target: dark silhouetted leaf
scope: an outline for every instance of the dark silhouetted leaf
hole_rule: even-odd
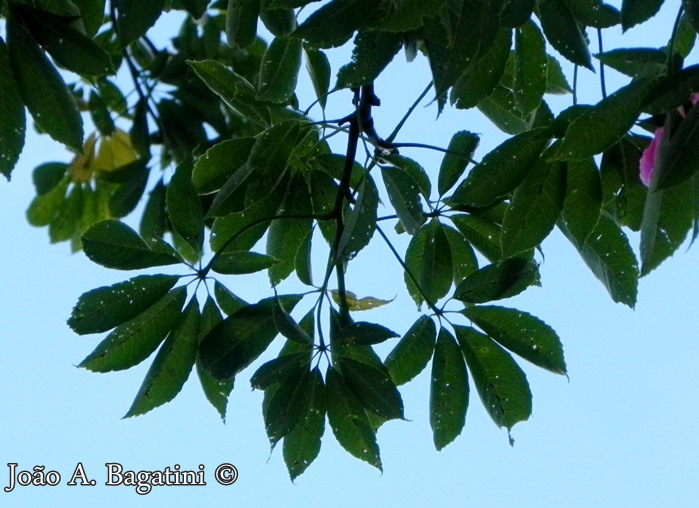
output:
[[[163,275],[142,275],[114,285],[95,289],[87,292],[80,296],[74,308],[68,321],[68,325],[78,334],[100,333],[111,329],[139,315],[166,295],[178,280],[179,276]]]
[[[471,160],[480,140],[479,135],[466,131],[459,131],[453,135],[448,147],[448,152],[442,160],[438,178],[438,189],[440,196],[443,195],[452,188],[463,174],[467,166]]]
[[[412,239],[406,252],[406,266],[419,285],[419,290],[406,270],[404,277],[408,290],[415,302],[420,306],[426,296],[429,300],[429,304],[433,304],[447,294],[453,281],[453,268],[449,244],[445,233],[437,219],[433,219],[429,224],[425,224]]]
[[[133,319],[120,325],[113,331],[99,344],[95,350],[82,361],[79,366],[95,372],[104,372],[127,369],[143,361],[157,348],[167,335],[176,325],[186,298],[186,287],[179,287],[169,292],[160,300]]]
[[[386,420],[395,419],[403,419],[403,404],[400,394],[385,368],[378,368],[372,365],[346,357],[339,357],[339,366],[346,384],[366,409]]]
[[[492,338],[511,351],[538,366],[558,374],[566,374],[566,367],[562,345],[558,336],[552,328],[536,317],[520,310],[494,306],[477,306],[464,309],[462,313]]]
[[[573,63],[593,70],[589,50],[583,32],[570,11],[564,0],[538,0],[538,14],[544,34],[549,42],[560,54]]]
[[[532,395],[525,374],[509,354],[500,347],[490,338],[469,327],[454,326],[456,336],[463,353],[477,390],[486,410],[495,423],[500,427],[504,426],[509,430],[518,422],[527,420],[531,416],[532,408]]]
[[[18,160],[24,144],[26,122],[23,102],[21,97],[11,69],[8,50],[4,40],[0,36],[0,85],[0,173],[9,179],[11,172]]]
[[[435,347],[436,333],[436,328],[433,320],[426,316],[421,316],[411,327],[386,358],[385,365],[392,379],[397,386],[407,383],[419,374],[424,369],[431,358]]]
[[[217,258],[212,267],[213,271],[224,274],[247,274],[257,272],[268,268],[277,263],[276,259],[270,256],[258,253],[247,251],[225,251]]]
[[[336,88],[356,87],[372,83],[381,73],[401,48],[403,39],[400,34],[381,31],[361,31],[354,40],[355,45],[352,55],[352,61],[340,68],[337,78]]]
[[[263,57],[260,70],[258,98],[265,101],[280,103],[287,103],[291,98],[295,90],[302,57],[302,43],[300,39],[285,37],[276,37],[266,51]]]
[[[457,287],[454,293],[454,298],[469,304],[482,303],[511,297],[516,295],[533,285],[539,285],[539,276],[538,267],[533,261],[523,258],[513,258],[504,260],[496,264],[488,265],[474,272],[464,279]]]
[[[624,31],[651,18],[657,13],[664,1],[665,0],[623,0],[621,10],[621,22]]]
[[[515,30],[514,74],[513,87],[516,105],[522,114],[527,114],[537,109],[546,90],[547,76],[547,65],[548,61],[545,49],[545,40],[539,29],[533,22],[529,21]]]
[[[391,338],[398,337],[399,335],[385,327],[374,323],[364,322],[356,322],[342,328],[334,338],[334,343],[338,345],[369,345],[381,343]]]
[[[165,6],[165,0],[150,0],[145,2],[141,0],[119,0],[117,22],[118,32],[121,43],[124,47],[133,41],[144,35],[155,23],[160,16]]]
[[[602,202],[602,186],[599,171],[593,158],[567,161],[566,181],[567,185],[561,218],[566,228],[578,246],[582,246],[594,229],[599,219]]]

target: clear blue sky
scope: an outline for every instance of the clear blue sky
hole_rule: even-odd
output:
[[[384,474],[344,453],[327,427],[320,456],[295,485],[290,482],[279,449],[270,456],[260,408],[263,393],[250,391],[247,381],[253,370],[240,374],[230,401],[226,426],[205,399],[194,375],[176,400],[142,417],[122,420],[151,361],[125,372],[97,375],[75,367],[97,344],[100,336],[77,336],[64,324],[78,296],[90,289],[124,280],[133,274],[98,268],[81,254],[71,255],[67,245],[49,246],[46,230],[29,227],[23,215],[34,193],[31,182],[31,169],[44,160],[69,160],[62,146],[32,134],[11,183],[0,181],[0,220],[3,274],[0,295],[0,488],[9,482],[7,462],[19,463],[19,470],[41,465],[63,476],[58,487],[18,487],[11,493],[0,492],[0,506],[192,506],[196,503],[238,506],[433,506],[550,507],[691,506],[699,496],[697,453],[699,449],[697,390],[699,383],[699,320],[694,293],[699,284],[699,249],[682,250],[642,282],[636,311],[614,304],[562,235],[555,233],[544,243],[543,284],[506,303],[537,315],[555,328],[563,340],[571,380],[541,371],[523,362],[534,396],[534,416],[512,430],[516,445],[510,448],[505,431],[493,426],[473,391],[464,433],[441,453],[434,450],[427,412],[429,378],[425,372],[403,390],[408,422],[390,421],[379,432]],[[403,333],[418,316],[402,285],[402,275],[379,240],[350,266],[348,289],[360,294],[388,298],[398,295],[393,304],[364,315]],[[445,145],[454,130],[465,129],[484,134],[478,159],[504,138],[476,115],[449,110],[435,122],[435,105],[418,109],[399,139]],[[387,133],[428,81],[426,60],[407,65],[401,55],[376,86],[384,105],[376,111],[377,128]],[[117,462],[132,470],[162,469],[179,463],[183,469],[206,468],[206,487],[158,487],[146,496],[138,496],[132,487],[106,487],[106,462]],[[660,46],[668,39],[677,2],[668,0],[661,21],[631,30],[623,39],[606,39],[606,48],[634,45]],[[233,463],[241,474],[235,485],[220,487],[212,477],[217,464]],[[251,302],[265,295],[269,287],[264,279],[250,279],[235,288]],[[403,153],[422,162],[435,177],[440,157],[423,151],[405,149]],[[582,72],[583,100],[598,101],[599,88],[594,76]],[[65,486],[79,462],[96,487]],[[338,117],[347,112],[349,95],[331,99]],[[623,82],[609,72],[610,87]]]

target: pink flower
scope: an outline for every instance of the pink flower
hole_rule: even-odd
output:
[[[640,179],[647,188],[650,184],[650,183],[656,163],[659,147],[664,134],[664,127],[658,127],[655,132],[652,140],[648,147],[643,152],[640,161]],[[689,101],[692,105],[696,105],[699,100],[699,91],[691,94]],[[685,106],[679,106],[678,111],[682,117],[686,116]]]
[[[658,153],[658,149],[664,133],[664,127],[658,127],[655,132],[652,140],[648,147],[643,152],[640,161],[640,178],[644,185],[648,187],[650,184]]]

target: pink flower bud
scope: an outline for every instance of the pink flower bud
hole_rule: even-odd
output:
[[[640,162],[640,178],[644,185],[649,186],[654,170],[660,143],[664,133],[664,127],[658,127],[655,132],[652,140],[648,147],[643,152]]]

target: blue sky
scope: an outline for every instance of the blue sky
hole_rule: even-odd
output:
[[[0,359],[0,487],[9,484],[7,462],[17,463],[20,470],[42,465],[62,475],[59,487],[18,487],[11,493],[0,492],[0,506],[186,506],[221,502],[241,506],[358,506],[366,503],[415,506],[436,505],[546,507],[689,506],[699,495],[696,458],[699,442],[694,422],[699,418],[696,388],[699,384],[699,315],[693,289],[699,287],[698,250],[682,248],[670,261],[642,280],[636,311],[614,304],[562,235],[556,232],[544,243],[545,260],[541,267],[543,285],[504,303],[533,313],[554,327],[563,340],[570,379],[550,374],[523,362],[534,396],[533,417],[513,428],[514,448],[509,446],[506,432],[493,425],[473,392],[463,435],[441,452],[434,451],[427,411],[429,380],[425,372],[402,390],[408,421],[390,421],[379,432],[384,474],[344,453],[327,427],[320,456],[295,485],[290,482],[279,449],[270,456],[260,408],[263,393],[250,391],[247,381],[253,369],[240,374],[229,405],[226,425],[206,401],[194,375],[175,401],[141,417],[123,420],[150,362],[125,372],[97,375],[75,367],[98,343],[99,336],[77,336],[64,324],[78,296],[89,289],[125,280],[133,274],[106,270],[91,263],[81,254],[70,255],[68,245],[49,246],[46,230],[29,227],[23,215],[34,193],[30,170],[44,160],[68,160],[69,154],[55,142],[32,134],[11,183],[0,181],[0,227],[3,233],[0,338],[3,353]],[[348,288],[358,294],[397,299],[390,305],[361,315],[403,333],[418,316],[402,284],[402,275],[380,241],[376,241],[350,265]],[[462,128],[483,134],[483,142],[475,157],[480,158],[504,138],[475,114],[447,110],[436,122],[434,105],[418,109],[398,140],[446,145],[452,133]],[[427,63],[423,58],[408,66],[401,55],[375,86],[384,104],[374,112],[379,132],[390,132],[403,111],[427,83]],[[140,497],[131,486],[105,487],[107,462],[117,462],[130,470],[162,469],[177,464],[190,471],[205,465],[206,487],[160,487]],[[676,2],[667,1],[659,21],[604,40],[606,48],[636,45],[661,46],[669,38]],[[265,278],[231,283],[251,302],[270,291]],[[224,462],[238,467],[239,480],[228,488],[216,484],[213,471]],[[420,161],[434,177],[441,157],[425,151],[404,149],[403,153]],[[600,91],[594,75],[583,72],[582,101],[598,101]],[[79,462],[97,486],[65,486]],[[333,96],[331,117],[346,114],[350,96]],[[609,88],[625,83],[609,71]]]

